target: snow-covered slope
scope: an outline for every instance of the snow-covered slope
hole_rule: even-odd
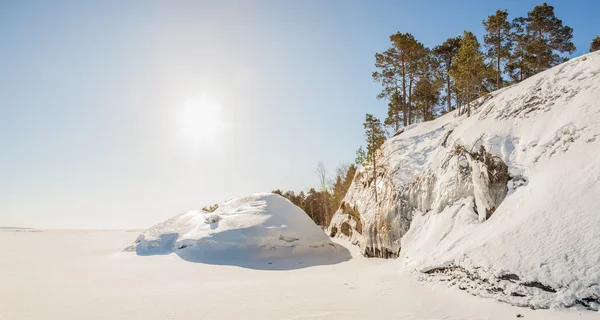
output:
[[[276,194],[256,194],[234,199],[223,204],[212,213],[201,210],[183,213],[156,225],[141,233],[133,245],[126,250],[135,251],[140,255],[168,254],[174,252],[187,261],[257,267],[267,267],[262,264],[251,264],[267,258],[272,264],[273,259],[294,257],[313,258],[320,256],[324,258],[318,261],[303,259],[304,266],[312,262],[322,264],[338,262],[349,259],[350,256],[345,249],[336,247],[330,239],[307,215],[304,211],[286,199]]]
[[[470,117],[453,112],[433,121],[410,126],[390,139],[382,146],[377,175],[378,202],[375,202],[373,168],[366,163],[359,169],[351,187],[328,229],[332,235],[351,239],[366,256],[398,257],[403,270],[417,270],[424,278],[447,280],[474,294],[494,297],[514,304],[542,308],[581,305],[597,310],[600,304],[600,52],[574,59],[510,87],[495,92],[477,101]]]

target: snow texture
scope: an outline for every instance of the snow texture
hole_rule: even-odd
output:
[[[125,250],[136,251],[138,255],[155,255],[175,253],[185,260],[204,263],[234,265],[253,268],[270,268],[265,260],[271,262],[275,259],[297,258],[298,262],[295,268],[305,267],[315,264],[330,264],[347,260],[351,257],[343,247],[336,247],[327,234],[312,221],[304,211],[280,195],[272,194],[256,194],[234,199],[222,204],[212,213],[201,210],[182,213],[152,227],[140,234],[134,244]]]
[[[390,258],[400,257],[398,263],[402,270],[413,270],[423,279],[446,280],[471,293],[531,308],[579,307],[597,310],[600,306],[600,161],[600,52],[576,58],[510,87],[499,90],[474,102],[471,117],[452,112],[435,120],[410,126],[393,136],[382,146],[378,161],[376,186],[373,177],[373,169],[368,162],[360,167],[340,209],[336,212],[328,231],[337,237],[346,238],[358,245],[363,255]],[[375,202],[375,188],[380,202]]]
[[[346,262],[300,269],[272,271],[190,262],[181,259],[175,254],[140,257],[134,253],[121,251],[136,233],[119,230],[10,230],[0,228],[0,243],[4,244],[0,254],[0,320],[141,320],[241,320],[316,320],[391,319],[497,320],[514,319],[520,314],[526,320],[598,319],[597,313],[574,310],[532,310],[456,292],[447,282],[423,283],[411,277],[398,274],[395,261],[363,258],[355,247],[343,240],[336,239],[338,248],[347,246],[353,257]],[[272,267],[283,261],[273,261]]]

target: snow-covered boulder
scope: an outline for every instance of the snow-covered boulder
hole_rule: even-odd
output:
[[[580,305],[595,309],[600,305],[600,51],[571,60],[510,87],[499,90],[473,103],[471,118],[455,111],[432,121],[409,126],[385,142],[378,159],[377,180],[373,176],[373,169],[368,162],[360,167],[349,190],[329,227],[330,234],[349,239],[359,245],[364,255],[398,259],[403,270],[415,270],[428,279],[445,279],[475,294],[494,297],[514,304],[542,308]]]
[[[309,258],[322,257],[322,263],[331,263],[346,260],[351,257],[345,248],[335,245],[323,230],[316,225],[303,210],[281,196],[274,194],[256,194],[234,199],[224,203],[214,213],[201,210],[182,213],[152,227],[140,234],[135,242],[125,250],[135,251],[140,255],[168,254],[174,252],[186,260],[197,262],[242,265],[247,266],[249,261],[269,260],[296,257]],[[300,263],[306,259],[297,261]]]

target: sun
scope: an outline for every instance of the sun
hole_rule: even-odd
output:
[[[193,98],[186,101],[181,107],[178,117],[178,125],[181,137],[197,145],[202,144],[216,144],[222,124],[221,117],[221,110],[219,104],[209,100],[205,94],[197,98]]]

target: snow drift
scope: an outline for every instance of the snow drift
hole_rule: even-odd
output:
[[[581,306],[597,310],[600,305],[600,53],[592,53],[557,66],[510,87],[499,90],[474,102],[472,116],[460,115],[455,111],[433,121],[412,125],[397,133],[382,146],[374,187],[373,168],[366,162],[359,168],[352,184],[328,230],[332,235],[349,239],[360,246],[363,255],[398,259],[403,270],[417,270],[422,278],[444,280],[474,294],[492,297],[517,305],[539,308]],[[379,202],[375,201],[376,188]]]
[[[140,255],[150,255],[176,253],[186,261],[266,268],[290,268],[290,260],[283,264],[273,265],[274,259],[282,259],[295,258],[293,267],[297,268],[317,264],[327,264],[340,262],[349,259],[350,255],[346,249],[333,243],[330,239],[307,215],[304,211],[286,199],[276,194],[256,194],[234,199],[222,204],[214,213],[201,210],[183,213],[156,225],[141,233],[133,245],[125,250],[135,251]]]

